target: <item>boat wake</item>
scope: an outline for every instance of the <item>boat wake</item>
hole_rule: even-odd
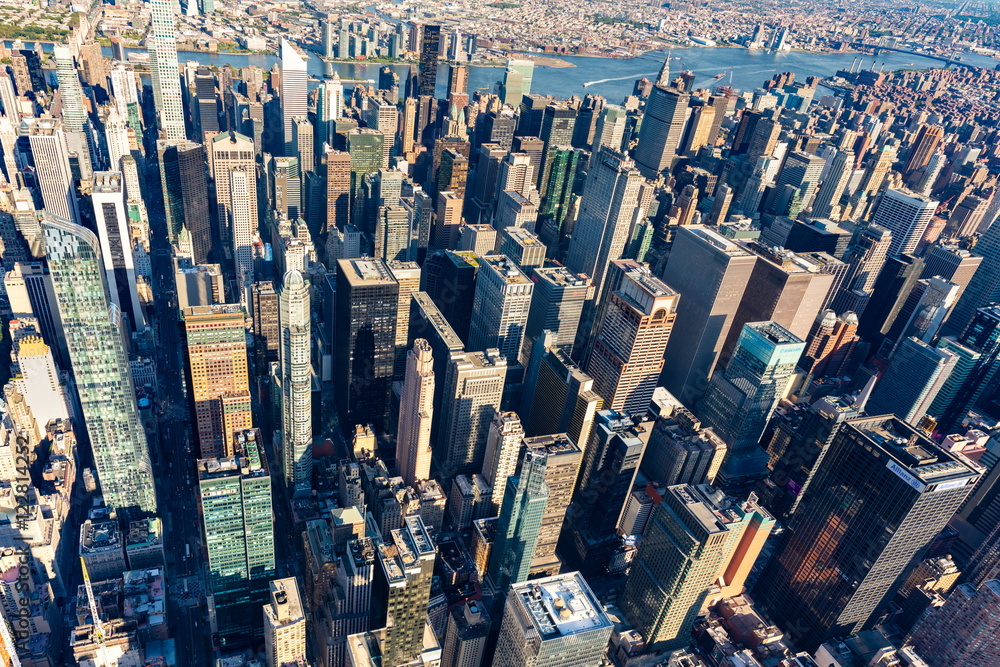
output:
[[[623,77],[609,78],[582,83],[584,88],[603,83],[618,81],[628,80],[657,75],[658,73],[654,72],[649,74],[635,74]]]

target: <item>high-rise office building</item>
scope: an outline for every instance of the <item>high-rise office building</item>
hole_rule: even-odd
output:
[[[188,364],[199,446],[200,458],[217,458],[233,456],[234,434],[253,428],[250,396],[244,311],[240,305],[190,306],[181,312],[187,339]]]
[[[132,379],[118,321],[119,313],[108,301],[100,258],[99,240],[92,232],[74,223],[45,219],[42,223],[48,264],[81,407],[106,504],[128,515],[156,514],[157,503],[146,433],[140,421]]]
[[[508,362],[495,347],[482,352],[452,352],[447,369],[441,403],[441,416],[434,457],[443,477],[448,480],[459,474],[476,474],[483,469],[486,437],[495,412],[499,410],[507,373]]]
[[[383,164],[384,144],[389,139],[377,130],[369,127],[351,129],[347,135],[347,149],[351,159],[351,191],[352,203],[359,196],[365,175],[377,173]],[[357,218],[357,211],[352,211],[352,215]]]
[[[250,215],[253,231],[257,230],[258,210],[256,187],[257,174],[254,142],[250,137],[234,132],[216,135],[208,145],[208,159],[211,176],[215,184],[215,199],[220,240],[226,242],[233,238],[234,231],[232,227],[233,208],[232,191],[239,193],[244,191],[230,187],[231,172],[237,169],[244,169],[249,175],[252,192],[247,193],[250,206]]]
[[[590,166],[565,264],[573,273],[590,275],[599,297],[602,283],[609,262],[621,258],[628,240],[629,233],[640,212],[640,187],[644,180],[632,161],[624,154],[607,149],[594,158],[598,162]]]
[[[478,667],[482,662],[491,625],[491,619],[482,601],[465,601],[449,611],[442,649],[441,667]]]
[[[420,43],[419,70],[419,79],[418,94],[434,97],[436,93],[437,71],[441,45],[441,25],[422,25],[422,38]]]
[[[816,377],[838,377],[845,371],[859,340],[857,333],[858,321],[857,315],[849,311],[839,316],[832,310],[828,309],[818,314],[806,339],[806,346],[798,366]]]
[[[312,482],[312,390],[310,285],[300,272],[293,269],[286,273],[278,295],[279,367],[282,448],[285,482],[289,490],[297,494],[309,494]]]
[[[95,221],[101,245],[101,254],[111,302],[129,315],[132,327],[137,331],[142,331],[146,323],[146,318],[140,302],[132,237],[125,208],[124,191],[121,174],[117,172],[94,172],[91,193]]]
[[[788,155],[776,180],[776,184],[770,202],[770,211],[778,215],[785,215],[792,219],[797,218],[800,212],[808,207],[816,191],[824,163],[823,158],[800,151],[794,151]]]
[[[163,140],[182,140],[186,138],[182,94],[176,44],[177,29],[171,0],[151,0],[151,29],[150,70],[159,127]]]
[[[530,360],[533,341],[546,330],[552,332],[555,337],[554,344],[567,353],[571,353],[585,304],[592,294],[592,287],[587,276],[573,273],[564,267],[540,267],[535,268],[531,276],[535,283],[533,294],[525,329],[522,358]]]
[[[424,339],[417,338],[407,356],[406,371],[400,400],[399,419],[396,440],[396,456],[397,466],[404,481],[412,486],[419,480],[429,479],[431,464],[431,424],[434,407],[433,403],[435,378],[433,370],[433,356],[430,344]]]
[[[664,282],[647,272],[638,270],[626,273],[618,289],[611,295],[597,339],[587,363],[586,372],[595,379],[594,391],[602,397],[604,408],[640,414],[646,410],[658,383],[663,364],[663,355],[672,331],[680,296]]]
[[[837,312],[848,310],[858,313],[861,318],[872,295],[873,288],[888,256],[888,251],[893,239],[892,233],[882,227],[870,224],[861,231],[844,255],[844,260],[848,265],[848,272],[844,279],[840,292],[829,305]]]
[[[558,543],[582,463],[583,455],[581,448],[565,432],[524,438],[523,443],[525,450],[547,455],[544,477],[549,493],[530,565],[530,576],[548,575],[557,574],[562,568],[562,562],[556,553]]]
[[[577,366],[566,352],[551,344],[555,339],[542,336],[536,339],[528,371],[522,406],[522,413],[528,415],[526,431],[532,435],[542,435],[554,433],[567,433],[573,441],[585,446],[589,439],[596,412],[603,406],[603,399],[593,390],[594,380]]]
[[[377,557],[380,563],[381,578],[379,582],[387,589],[386,604],[386,636],[383,648],[384,664],[401,665],[409,662],[421,654],[427,617],[427,611],[436,554],[436,547],[421,518],[417,514],[404,517],[401,527],[391,531],[383,544],[379,544]]]
[[[653,510],[644,537],[618,602],[623,614],[641,634],[651,649],[668,651],[687,646],[690,642],[690,632],[708,594],[709,587],[728,560],[749,519],[746,513],[734,511],[723,512],[717,507],[711,486],[676,485],[667,488],[662,500]]]
[[[271,481],[267,460],[258,431],[252,430],[237,435],[233,457],[200,459],[197,464],[201,516],[204,532],[204,543],[208,558],[209,604],[214,613],[221,646],[234,648],[248,645],[262,634],[262,618],[260,610],[268,597],[269,582],[275,575],[275,563]]]
[[[293,128],[294,118],[308,118],[308,84],[307,61],[288,40],[283,38],[281,42],[280,55],[280,66],[281,72],[280,91],[284,146],[285,156],[296,156],[296,147],[293,135]]]
[[[278,667],[306,659],[306,621],[305,608],[302,602],[296,577],[270,581],[269,589],[270,601],[263,608],[265,651],[268,667]]]
[[[910,148],[909,156],[902,170],[903,175],[908,176],[923,168],[930,162],[931,158],[937,151],[944,137],[944,128],[936,125],[922,125],[919,130]]]
[[[719,364],[725,365],[735,349],[743,325],[750,322],[773,321],[787,329],[799,338],[805,339],[830,290],[835,278],[832,274],[823,272],[806,257],[787,251],[752,242],[743,247],[758,257],[720,354]]]
[[[978,309],[996,302],[1000,302],[1000,225],[992,225],[981,237],[973,250],[974,255],[982,258],[981,262],[955,306],[945,325],[943,333],[947,335],[961,335],[972,321]]]
[[[613,628],[613,623],[579,571],[532,580],[512,586],[507,593],[493,667],[521,667],[529,664],[538,667],[590,667],[601,662],[604,657]]]
[[[940,406],[939,427],[946,432],[961,419],[965,412],[975,407],[1000,370],[1000,305],[993,304],[979,309],[962,335],[956,340],[962,347],[979,355],[971,365],[973,355],[955,350],[961,360],[956,362],[956,368],[951,379],[945,383],[941,390],[943,394],[953,397],[947,406]],[[951,351],[946,337],[939,342],[939,347]]]
[[[913,425],[917,425],[928,412],[938,393],[953,371],[958,357],[942,348],[935,348],[914,337],[909,337],[902,340],[894,351],[888,367],[872,394],[867,407],[870,414],[891,414]]]
[[[412,345],[409,339],[410,329],[409,325],[410,319],[411,302],[414,294],[420,292],[421,268],[416,262],[388,261],[387,265],[389,272],[399,285],[397,304],[395,335],[394,368],[393,377],[397,380],[403,380],[405,374],[407,361],[407,351]]]
[[[168,238],[175,247],[182,236],[182,230],[187,230],[193,239],[211,238],[207,179],[205,165],[205,153],[203,145],[182,139],[157,141],[157,148]],[[207,260],[207,249],[199,246],[195,251],[195,260],[201,262]]]
[[[845,636],[871,626],[913,568],[920,562],[929,543],[946,524],[980,476],[963,458],[947,453],[901,420],[888,416],[849,419],[839,428],[790,522],[788,540],[770,560],[756,586],[754,597],[803,650],[812,650],[828,638]]]
[[[337,287],[335,301],[334,379],[337,386],[342,388],[337,394],[336,399],[342,425],[346,429],[352,429],[357,424],[373,424],[381,430],[386,427],[385,421],[394,366],[399,285],[384,262],[378,259],[344,260],[337,261]]]
[[[255,282],[251,289],[250,313],[253,321],[254,346],[259,373],[266,373],[270,363],[279,360],[279,347],[278,296],[271,281]]]
[[[518,360],[530,309],[535,284],[505,255],[488,255],[480,258],[473,309],[473,319],[470,329],[468,347],[475,350],[495,348],[512,364]]]
[[[677,404],[668,411],[662,411],[653,424],[641,464],[641,471],[649,480],[663,486],[672,486],[678,484],[712,484],[728,451],[728,446],[711,427],[705,426],[689,409]]]
[[[248,290],[254,279],[254,242],[257,237],[257,220],[255,216],[257,207],[254,170],[243,167],[234,167],[228,175],[229,194],[227,206],[232,240],[235,274],[241,302],[246,303]]]
[[[633,415],[612,410],[603,410],[597,413],[589,440],[584,447],[585,454],[573,499],[574,510],[569,524],[564,532],[562,553],[574,559],[585,572],[600,572],[606,567],[617,542],[615,527],[632,489],[649,436],[651,423],[642,421],[643,415]]]
[[[533,232],[516,224],[515,224],[503,227],[501,233],[498,253],[507,256],[527,277],[533,277],[533,269],[543,267],[546,254],[546,247]],[[505,222],[518,222],[513,220]]]
[[[645,178],[655,178],[660,172],[673,166],[678,157],[686,123],[690,95],[665,84],[654,86],[648,99],[639,132],[635,155],[636,163]]]
[[[725,370],[714,373],[704,400],[699,411],[702,417],[731,448],[722,473],[727,480],[763,472],[768,459],[757,445],[773,409],[785,394],[805,345],[802,340],[775,322],[757,322],[744,325],[733,356]]]
[[[210,132],[219,132],[221,128],[219,123],[218,100],[215,78],[210,68],[206,66],[200,66],[196,71],[194,77],[195,99],[195,110],[193,114],[196,120],[196,126],[200,128],[203,137]]]
[[[496,531],[496,535],[489,563],[486,582],[496,597],[503,596],[510,585],[527,580],[550,490],[544,480],[548,454],[534,450],[526,450],[523,456],[519,473],[507,479]]]
[[[80,218],[75,193],[75,183],[69,159],[70,148],[67,143],[66,133],[60,120],[49,118],[41,118],[32,122],[28,131],[28,140],[36,167],[35,178],[46,212],[51,215],[63,220],[76,221]]]
[[[926,196],[903,189],[890,189],[885,191],[875,209],[871,223],[888,230],[893,235],[888,250],[889,256],[902,253],[913,254],[925,231],[939,204],[940,203]]]
[[[516,412],[496,412],[490,425],[484,456],[483,476],[492,491],[489,501],[491,515],[498,515],[507,486],[507,479],[515,474],[519,460],[524,432],[520,419]]]
[[[706,227],[689,226],[678,229],[670,256],[661,277],[672,288],[682,295],[677,310],[677,323],[670,335],[660,384],[685,405],[695,405],[705,391],[733,322],[757,258],[737,243]]]

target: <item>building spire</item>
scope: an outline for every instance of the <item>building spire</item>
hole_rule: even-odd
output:
[[[668,54],[659,72],[656,84],[662,86],[670,86],[670,63],[672,56],[672,50],[668,50]]]

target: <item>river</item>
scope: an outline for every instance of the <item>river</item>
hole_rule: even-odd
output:
[[[692,47],[673,49],[672,71],[690,70],[696,74],[695,87],[710,87],[731,81],[732,88],[750,90],[759,87],[774,74],[787,71],[794,72],[799,81],[809,76],[829,77],[839,69],[849,68],[856,57],[867,67],[883,67],[887,70],[908,68],[923,69],[943,66],[943,62],[912,54],[887,52],[876,57],[850,53],[818,53],[797,51],[777,53],[720,47]],[[664,51],[653,51],[631,59],[564,56],[559,57],[574,66],[557,68],[536,66],[531,91],[560,98],[593,94],[602,95],[611,102],[618,103],[632,92],[633,82],[640,77],[655,78],[665,55]],[[227,63],[237,68],[252,65],[268,69],[277,62],[276,54],[236,54],[196,52],[179,52],[179,60],[219,66]],[[471,66],[469,80],[470,93],[476,90],[493,90],[502,73],[502,68]],[[342,79],[377,79],[382,64],[332,63]],[[307,69],[312,76],[323,78],[325,70],[323,60],[311,53]],[[987,56],[964,54],[965,62],[991,68],[999,62]],[[437,97],[446,96],[447,65],[441,64],[438,73]],[[391,65],[404,78],[408,65]],[[725,76],[719,79],[712,78],[721,73]],[[105,53],[110,55],[110,48],[105,48]]]

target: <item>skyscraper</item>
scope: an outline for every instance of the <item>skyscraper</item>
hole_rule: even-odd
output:
[[[883,416],[851,419],[839,429],[790,522],[788,539],[769,561],[755,589],[755,599],[768,610],[773,620],[784,628],[800,648],[811,650],[830,637],[842,637],[869,627],[923,556],[928,544],[946,524],[978,479],[978,473],[964,460],[947,453],[898,418]]]
[[[447,369],[441,403],[441,418],[434,456],[437,465],[446,481],[459,474],[476,474],[483,469],[486,437],[495,412],[499,410],[507,373],[508,362],[494,347],[483,352],[453,352]]]
[[[548,455],[534,450],[526,450],[523,456],[519,474],[508,478],[498,521],[495,539],[489,563],[486,582],[497,597],[504,595],[509,586],[526,580],[529,572],[549,494],[549,490],[544,478]]]
[[[186,139],[182,95],[176,45],[176,26],[172,0],[150,0],[151,16],[151,31],[150,68],[155,105],[158,115],[159,128],[163,139],[170,140],[181,140]]]
[[[309,494],[312,482],[312,385],[311,348],[311,320],[309,282],[296,269],[286,272],[278,297],[280,394],[282,447],[285,482],[288,489],[296,494]]]
[[[959,420],[966,411],[976,406],[986,390],[991,386],[1000,368],[1000,305],[993,304],[979,309],[966,329],[957,341],[962,347],[979,354],[974,363],[970,365],[972,354],[956,351],[962,359],[961,364],[962,373],[957,373],[954,382],[949,381],[941,388],[942,393],[953,397],[947,407],[942,407],[939,423],[941,428],[946,432]],[[939,346],[948,350],[951,346],[944,343],[949,339],[945,338],[939,342]]]
[[[493,667],[522,667],[529,664],[538,667],[592,667],[603,659],[614,626],[603,607],[579,571],[533,580],[514,585],[507,593]]]
[[[475,350],[495,348],[512,364],[518,360],[532,299],[534,284],[505,255],[488,255],[480,258],[480,269],[477,276],[473,312],[474,316],[470,329],[468,347]]]
[[[625,274],[618,289],[611,295],[598,336],[586,367],[587,373],[595,379],[594,391],[602,397],[604,408],[640,414],[646,410],[658,383],[663,364],[663,355],[670,337],[677,311],[679,295],[660,279],[645,271],[635,270]]]
[[[955,306],[945,325],[943,334],[961,335],[969,325],[978,309],[995,302],[1000,302],[1000,225],[991,225],[978,242],[973,250],[974,255],[982,258],[981,262]]]
[[[285,156],[296,156],[296,147],[293,135],[293,123],[295,118],[308,118],[307,60],[286,39],[282,38],[280,51],[281,73],[281,88],[280,92],[282,116],[284,129],[284,144]]]
[[[498,515],[509,478],[515,474],[519,460],[524,432],[519,415],[515,412],[496,412],[490,425],[484,457],[483,476],[493,492],[490,498],[491,514]]]
[[[196,306],[183,309],[182,314],[187,340],[187,347],[192,399],[194,403],[200,458],[219,458],[233,456],[234,435],[253,427],[250,396],[244,311],[240,305],[228,305]]]
[[[641,634],[651,649],[668,651],[687,646],[690,642],[690,632],[708,593],[708,589],[730,556],[749,518],[745,513],[732,511],[723,513],[716,506],[712,487],[684,485],[676,485],[667,488],[662,501],[654,507],[643,541],[619,599],[619,604],[625,616]]]
[[[941,348],[935,348],[914,337],[904,338],[894,351],[887,370],[872,393],[868,406],[869,414],[891,414],[915,426],[927,414],[930,406],[956,366],[957,356]]]
[[[384,429],[394,365],[399,283],[394,279],[385,263],[378,259],[344,260],[337,261],[337,286],[335,302],[334,380],[340,389],[335,395],[343,429],[352,429],[357,424],[373,424],[380,429]]]
[[[152,514],[157,513],[157,502],[145,431],[140,422],[132,380],[118,322],[119,313],[108,301],[103,280],[99,240],[92,232],[74,223],[47,219],[42,222],[47,258],[83,416],[106,503],[127,515]]]
[[[564,432],[525,438],[523,442],[525,450],[547,455],[544,479],[549,492],[530,566],[530,576],[559,574],[563,565],[556,553],[557,547],[583,459],[581,447]]]
[[[270,602],[263,607],[265,650],[268,667],[277,667],[300,660],[306,660],[306,622],[305,609],[300,596],[296,577],[282,579],[271,581],[269,586]]]
[[[53,118],[40,118],[31,123],[28,133],[28,140],[36,167],[35,177],[46,212],[63,220],[78,221],[79,213],[75,193],[75,183],[69,160],[69,149],[62,123]]]
[[[768,458],[756,447],[773,409],[784,395],[805,345],[803,341],[783,327],[773,322],[757,322],[744,325],[732,358],[724,371],[715,370],[699,412],[702,417],[728,445],[730,449],[722,474],[728,480],[763,472]]]
[[[393,376],[395,380],[404,380],[407,362],[407,349],[412,345],[409,340],[410,330],[409,324],[410,320],[411,302],[414,294],[420,292],[421,274],[421,268],[416,262],[388,261],[387,266],[389,271],[399,286],[397,302],[395,333],[394,367]]]
[[[600,296],[601,285],[609,262],[621,258],[632,226],[639,214],[640,187],[644,180],[632,161],[625,154],[607,149],[594,158],[598,164],[591,164],[586,182],[566,260],[566,265],[573,273],[590,275],[594,286]]]
[[[838,312],[849,310],[858,313],[861,318],[872,294],[875,282],[885,263],[889,248],[893,239],[892,233],[882,227],[870,224],[861,231],[844,255],[844,260],[848,265],[848,270],[839,293],[829,305]]]
[[[400,474],[406,483],[412,486],[419,480],[430,479],[431,455],[431,424],[434,407],[433,403],[435,378],[433,370],[433,358],[431,346],[425,339],[417,338],[407,356],[406,371],[400,402],[399,419],[396,441],[396,459]]]
[[[822,271],[805,256],[752,241],[743,248],[756,255],[757,259],[724,343],[720,356],[720,364],[725,365],[732,354],[744,324],[751,322],[773,321],[781,325],[800,338],[806,338],[814,321],[829,293],[835,279],[833,275]]]
[[[893,235],[888,251],[889,256],[902,253],[913,254],[938,206],[938,202],[926,196],[903,189],[890,189],[885,191],[875,209],[871,224],[887,229]]]
[[[238,435],[232,457],[200,459],[197,465],[201,516],[204,532],[204,543],[208,556],[209,605],[214,611],[221,646],[231,648],[246,646],[263,633],[261,609],[268,597],[269,582],[275,575],[275,564],[271,481],[267,460],[258,431],[252,430]]]
[[[378,547],[378,557],[382,577],[380,581],[387,590],[386,617],[386,636],[383,649],[384,664],[401,665],[409,662],[422,653],[428,605],[436,555],[436,546],[418,514],[404,517],[402,526],[391,531],[384,544],[380,543]]]
[[[481,665],[491,624],[489,615],[482,601],[467,601],[450,610],[442,648],[441,667],[470,667]]]
[[[420,44],[419,69],[419,81],[418,94],[434,97],[436,93],[436,81],[439,55],[440,51],[441,25],[422,25],[422,38]]]
[[[694,405],[704,393],[732,324],[757,258],[735,242],[706,227],[690,226],[678,229],[670,256],[661,278],[682,296],[677,309],[677,322],[668,342],[660,384],[685,405]]]
[[[254,253],[253,244],[257,234],[257,200],[255,182],[255,170],[244,167],[236,167],[228,174],[229,188],[227,209],[231,231],[233,255],[235,266],[235,275],[241,303],[247,303],[249,286],[254,281]]]
[[[653,87],[647,102],[635,152],[636,163],[645,178],[654,178],[665,169],[672,168],[677,158],[681,141],[683,137],[690,96],[676,89],[668,87],[669,83],[659,83]]]
[[[101,254],[111,301],[119,308],[128,313],[134,330],[141,331],[145,328],[146,319],[139,297],[132,237],[124,203],[124,190],[121,174],[117,172],[94,172],[91,196],[94,208],[94,216],[101,245]]]
[[[586,275],[575,274],[561,267],[536,267],[530,277],[535,281],[534,290],[525,329],[523,348],[523,359],[530,359],[532,346],[535,338],[547,330],[552,332],[555,337],[554,344],[567,353],[571,353],[585,304],[593,291],[589,280]]]
[[[252,138],[235,132],[216,135],[208,146],[210,174],[215,184],[215,201],[219,231],[218,237],[224,244],[234,238],[235,231],[232,225],[233,205],[232,192],[242,193],[246,197],[250,207],[249,213],[253,232],[257,230],[258,212],[257,194],[255,185],[257,172],[255,158],[255,148]],[[231,172],[238,169],[244,169],[250,177],[251,191],[230,187]]]
[[[183,139],[157,141],[157,149],[168,239],[176,247],[185,228],[193,239],[211,238],[207,179],[205,175],[205,155],[203,145]],[[207,257],[207,249],[200,244],[196,250],[195,260],[204,261]]]

